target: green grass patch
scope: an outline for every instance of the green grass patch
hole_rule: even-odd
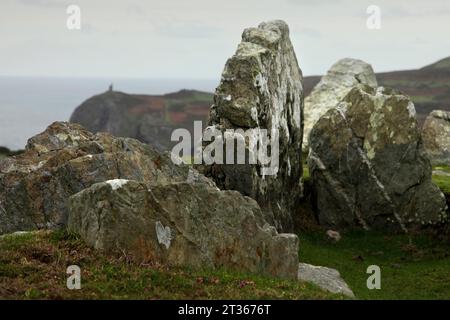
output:
[[[445,165],[439,165],[441,166],[436,166],[432,169],[434,170],[433,177],[433,181],[444,193],[449,194],[450,194],[450,171],[450,167],[449,167]],[[437,174],[436,171],[445,172],[443,173],[448,173],[449,175],[441,174]]]
[[[433,181],[444,193],[449,194],[450,194],[450,176],[438,175],[433,175]]]
[[[363,299],[450,299],[450,247],[446,244],[434,241],[424,236],[413,238],[411,243],[407,235],[385,235],[380,233],[360,231],[343,234],[343,239],[336,244],[328,242],[322,233],[307,233],[300,235],[300,260],[303,262],[330,267],[339,270],[343,278],[347,282],[358,298]],[[378,265],[381,269],[381,290],[368,290],[366,283],[369,276],[366,272],[369,265]]]

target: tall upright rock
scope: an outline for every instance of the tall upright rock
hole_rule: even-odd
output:
[[[213,178],[218,186],[223,189],[234,189],[257,200],[266,215],[266,219],[280,230],[292,230],[293,226],[292,216],[296,201],[302,190],[302,170],[301,151],[303,120],[303,97],[302,76],[293,47],[289,38],[289,28],[284,21],[271,21],[260,24],[257,28],[249,28],[243,31],[242,40],[236,52],[227,62],[223,72],[220,84],[215,92],[214,103],[211,107],[209,125],[222,133],[230,129],[252,129],[256,136],[263,129],[268,130],[268,139],[279,137],[279,150],[278,163],[271,174],[265,175],[260,164],[221,164],[214,164],[206,168],[205,174]],[[247,139],[247,152],[249,147]]]
[[[445,165],[450,166],[450,112],[442,110],[433,110],[426,119],[423,128],[423,139],[425,148],[433,165]]]
[[[366,228],[390,229],[407,231],[412,228],[444,222],[448,219],[446,212],[446,202],[443,195],[431,179],[432,169],[422,143],[421,133],[417,124],[414,105],[407,96],[382,88],[374,89],[367,86],[359,85],[352,89],[337,107],[330,110],[318,121],[311,132],[310,141],[309,165],[314,188],[319,220],[324,225],[336,228],[349,228],[359,226]]]
[[[303,152],[307,154],[309,147],[309,138],[311,130],[317,121],[330,109],[336,106],[348,93],[356,84],[365,84],[372,87],[377,87],[377,80],[371,65],[363,61],[349,58],[345,58],[336,62],[329,70],[326,75],[322,77],[321,81],[316,85],[310,95],[305,98],[304,119],[303,147]]]

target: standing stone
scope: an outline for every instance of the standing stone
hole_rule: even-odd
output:
[[[257,135],[261,129],[268,129],[268,139],[275,138],[277,132],[279,137],[279,153],[278,162],[273,175],[265,174],[260,165],[248,164],[216,164],[206,167],[205,174],[213,178],[220,189],[234,189],[257,200],[264,212],[267,220],[279,230],[293,230],[293,221],[292,214],[295,208],[296,202],[302,191],[302,169],[301,152],[303,117],[303,100],[302,75],[289,36],[288,25],[282,21],[272,21],[260,24],[258,28],[250,28],[245,30],[236,52],[226,63],[220,84],[216,90],[213,105],[210,112],[209,130],[215,129],[222,133],[229,129],[252,129]],[[242,138],[243,134],[235,133]],[[247,139],[247,153],[249,148]]]
[[[309,147],[309,138],[311,130],[317,121],[330,109],[335,107],[348,93],[356,84],[365,84],[372,87],[377,87],[377,82],[375,74],[370,64],[360,60],[348,58],[344,58],[335,63],[329,70],[325,76],[323,76],[319,83],[315,86],[310,95],[305,98],[304,119],[303,147],[303,152],[307,154]]]
[[[424,145],[427,152],[433,165],[445,165],[450,166],[450,112],[441,110],[433,110],[426,119],[423,128],[423,133],[422,133]]]
[[[322,225],[338,228],[348,228],[358,226],[366,228],[393,229],[406,231],[410,228],[422,225],[433,225],[447,220],[445,198],[438,188],[431,181],[431,165],[422,144],[421,134],[416,121],[414,104],[406,96],[383,88],[376,89],[361,85],[352,89],[338,106],[328,111],[316,124],[311,132],[309,165],[315,193],[319,219]]]

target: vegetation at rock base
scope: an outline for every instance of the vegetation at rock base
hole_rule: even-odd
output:
[[[343,299],[344,297],[327,293],[310,284],[274,279],[222,270],[216,271],[206,270],[196,271],[185,268],[169,268],[159,265],[137,265],[125,256],[111,257],[89,248],[77,237],[64,231],[41,231],[19,235],[8,235],[0,238],[0,299]],[[414,236],[411,243],[406,235],[387,235],[374,232],[362,232],[354,231],[343,234],[343,239],[337,243],[332,243],[326,240],[323,229],[300,233],[300,261],[308,263],[336,268],[352,289],[358,299],[450,299],[450,276],[448,272],[450,264],[450,247],[445,243],[437,242],[426,236]],[[79,265],[82,271],[82,290],[67,290],[66,285],[66,267],[73,264]],[[366,270],[369,265],[378,265],[381,269],[381,290],[369,290],[366,286],[367,275]]]
[[[155,265],[139,265],[132,263],[127,256],[109,257],[87,247],[77,237],[62,231],[48,232],[41,231],[19,235],[9,235],[0,238],[0,299],[343,299],[343,297],[325,292],[313,285],[292,281],[287,281],[231,272],[206,270],[196,271],[185,268],[171,268]],[[81,290],[68,290],[66,286],[66,267],[75,264],[81,268]]]

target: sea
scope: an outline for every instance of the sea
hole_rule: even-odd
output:
[[[0,145],[13,150],[23,149],[28,139],[44,130],[47,126],[55,121],[68,121],[75,108],[92,96],[107,91],[110,84],[113,84],[114,90],[128,93],[158,95],[178,91],[182,89],[190,89],[213,92],[218,84],[218,80],[208,79],[150,79],[96,78],[59,78],[37,77],[10,77],[0,76]]]

